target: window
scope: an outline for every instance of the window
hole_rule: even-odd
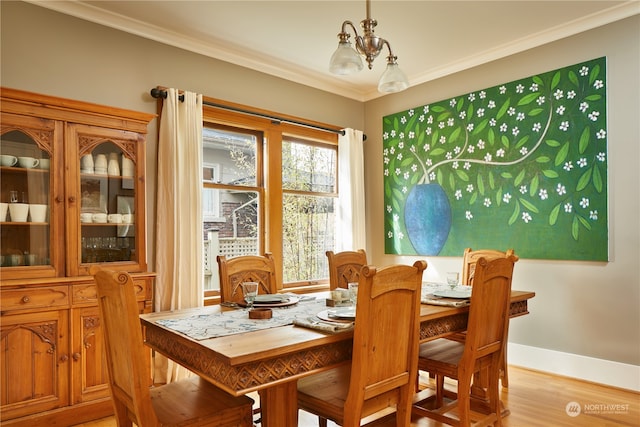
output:
[[[211,107],[205,105],[203,139],[203,235],[205,251],[205,297],[218,296],[219,285],[216,256],[220,254],[230,257],[271,252],[276,260],[280,283],[286,288],[328,284],[328,270],[325,252],[335,248],[335,216],[337,200],[337,134]]]

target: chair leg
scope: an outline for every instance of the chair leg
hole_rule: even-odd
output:
[[[501,362],[500,363],[500,378],[502,387],[507,388],[509,387],[508,375],[507,358],[507,347],[505,344],[504,348]]]
[[[327,419],[322,417],[318,417],[318,423],[319,427],[327,427]]]
[[[436,408],[440,408],[443,404],[444,384],[444,376],[442,375],[436,375],[436,401],[435,406]]]

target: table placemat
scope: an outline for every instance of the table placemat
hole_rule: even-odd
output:
[[[158,320],[156,323],[181,333],[195,340],[201,340],[283,326],[293,324],[295,319],[307,319],[326,308],[324,299],[302,299],[296,305],[278,308],[272,308],[273,316],[269,319],[249,319],[247,309],[239,309],[204,315],[195,315],[183,318],[175,319]]]
[[[433,295],[434,292],[449,289],[449,285],[445,283],[423,282],[421,292],[421,303],[435,305],[457,307],[464,307],[470,305],[470,299],[457,299],[440,297]]]

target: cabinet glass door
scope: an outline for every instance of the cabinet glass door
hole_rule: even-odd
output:
[[[137,210],[136,205],[138,197],[135,135],[95,127],[76,125],[72,129],[79,145],[78,155],[79,167],[79,204],[77,212],[70,212],[70,216],[75,216],[75,221],[71,228],[80,226],[78,249],[81,273],[88,272],[90,264],[114,263],[109,267],[116,269],[120,267],[135,271],[138,260]]]
[[[110,141],[97,146],[92,152],[81,156],[81,211],[80,215],[82,259],[82,263],[97,263],[135,260],[135,192],[134,167],[131,159],[126,156],[118,146]]]
[[[3,279],[10,279],[29,270],[30,277],[49,276],[56,274],[52,266],[52,211],[51,207],[52,191],[51,159],[53,135],[53,123],[49,130],[44,122],[44,128],[36,129],[31,128],[29,121],[19,117],[14,121],[10,115],[3,115],[2,135],[0,142],[0,259]]]

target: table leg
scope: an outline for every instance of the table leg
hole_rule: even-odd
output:
[[[264,427],[297,427],[298,423],[297,386],[297,381],[288,381],[272,386],[268,387],[259,391],[262,425]]]

